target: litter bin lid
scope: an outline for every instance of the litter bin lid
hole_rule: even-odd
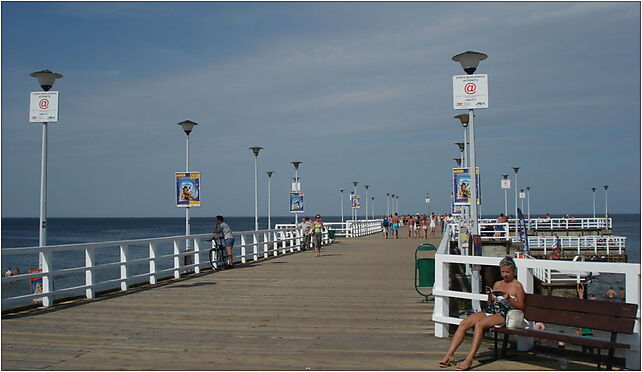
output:
[[[416,250],[419,251],[430,251],[435,250],[436,252],[437,248],[435,246],[429,243],[427,243],[419,246]]]

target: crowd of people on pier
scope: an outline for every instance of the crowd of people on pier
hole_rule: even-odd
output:
[[[4,275],[6,277],[18,275],[21,273],[18,267],[15,268],[15,270],[12,270],[9,266],[6,271]]]
[[[453,221],[453,216],[450,214],[436,215],[434,212],[429,215],[424,214],[406,215],[399,215],[396,213],[392,215],[385,215],[381,217],[383,226],[383,236],[387,239],[391,236],[399,240],[399,229],[406,226],[408,230],[408,238],[422,238],[422,234],[425,239],[435,236],[435,231],[443,232],[443,230],[448,223]]]

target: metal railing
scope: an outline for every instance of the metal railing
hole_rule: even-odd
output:
[[[210,268],[208,260],[211,243],[205,240],[211,238],[211,234],[194,235],[91,243],[19,248],[3,248],[1,252],[3,261],[14,255],[36,255],[41,263],[42,272],[2,277],[3,292],[2,311],[39,302],[46,307],[52,306],[54,299],[83,295],[87,298],[94,298],[97,291],[119,289],[126,292],[134,284],[155,284],[160,280],[173,277],[178,278],[187,272],[200,273],[204,269]],[[278,229],[240,232],[234,233],[235,243],[233,250],[233,261],[243,263],[302,250],[302,237],[298,229],[282,228]],[[25,286],[27,293],[8,294],[5,289],[20,283],[26,283],[42,277],[42,293],[32,293],[28,285]],[[69,267],[69,253],[84,255],[84,260],[76,255],[74,261],[85,263]],[[191,242],[193,250],[185,252],[186,240]],[[323,244],[330,243],[326,230],[323,237]]]
[[[529,236],[528,238],[531,254],[535,251],[544,255],[548,255],[555,248],[557,239],[559,238],[560,244],[560,254],[573,255],[587,255],[589,254],[600,255],[604,254],[609,255],[623,255],[625,252],[626,237],[605,235],[605,236]],[[514,242],[519,242],[519,237],[511,237]]]
[[[374,220],[348,220],[342,223],[340,222],[324,222],[324,227],[325,231],[331,230],[335,230],[335,236],[343,236],[348,238],[359,237],[376,233],[383,231],[382,221],[378,219]],[[296,225],[292,224],[277,224],[274,228],[287,228],[292,229],[296,228]]]
[[[625,352],[627,368],[636,370],[640,369],[640,268],[640,264],[596,262],[588,262],[516,258],[517,278],[523,286],[526,293],[534,293],[534,271],[548,269],[564,272],[583,272],[624,274],[625,302],[637,304],[638,308],[636,323],[634,329],[634,334],[630,335],[625,334],[619,335],[618,341],[631,345],[631,349]],[[470,256],[449,254],[450,238],[445,234],[435,256],[435,283],[433,289],[435,301],[432,319],[435,323],[435,337],[449,337],[448,329],[450,324],[458,325],[462,319],[450,316],[450,299],[467,299],[476,302],[487,300],[487,295],[474,290],[480,287],[478,283],[471,283],[472,292],[457,291],[449,288],[451,264],[462,264],[474,272],[479,272],[482,266],[492,266],[497,267],[503,257]]]
[[[533,218],[525,220],[529,229],[538,230],[595,230],[612,229],[612,218]],[[515,219],[513,218],[508,220],[510,231],[515,231]],[[479,219],[480,223],[492,223],[498,221],[495,219],[491,219],[485,218],[483,219]]]

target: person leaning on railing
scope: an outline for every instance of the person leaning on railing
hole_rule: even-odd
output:
[[[475,355],[479,348],[483,337],[484,330],[491,327],[504,324],[506,321],[507,315],[510,310],[515,309],[523,311],[525,308],[525,293],[522,284],[515,279],[516,273],[516,266],[511,256],[507,256],[499,263],[502,280],[495,282],[492,289],[486,286],[486,292],[488,296],[488,309],[484,312],[477,312],[469,316],[461,321],[457,330],[454,335],[449,348],[446,354],[442,360],[438,362],[440,367],[445,368],[455,364],[454,353],[461,344],[468,329],[473,328],[474,332],[471,349],[464,361],[457,364],[457,370],[466,370],[470,368],[473,362]]]

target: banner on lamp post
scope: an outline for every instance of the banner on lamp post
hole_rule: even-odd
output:
[[[289,209],[290,213],[304,213],[304,193],[295,192],[291,192],[289,195],[289,203],[290,207]]]
[[[176,172],[176,207],[200,207],[200,172]]]

